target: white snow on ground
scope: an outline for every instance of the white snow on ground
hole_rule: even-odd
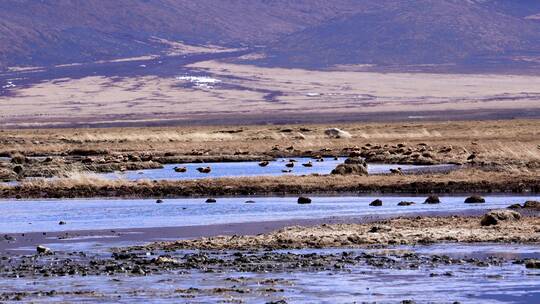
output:
[[[14,82],[8,81],[6,85],[2,86],[2,89],[7,89],[12,88],[17,86],[14,84],[12,83]]]
[[[201,88],[212,88],[211,84],[216,84],[221,82],[221,80],[209,77],[203,76],[180,76],[182,77],[177,77],[178,80],[191,82],[192,83]]]

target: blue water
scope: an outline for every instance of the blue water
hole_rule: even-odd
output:
[[[332,158],[325,158],[323,162],[317,162],[313,159],[307,158],[289,158],[272,161],[267,167],[261,167],[258,162],[235,162],[201,163],[169,164],[160,169],[153,169],[110,173],[100,175],[106,178],[116,179],[120,178],[128,180],[180,180],[210,178],[231,177],[264,176],[298,175],[321,174],[330,174],[333,169],[338,165],[344,162],[345,158],[339,158],[337,161]],[[400,167],[406,172],[421,169],[445,169],[452,168],[452,165],[419,166],[415,165],[379,164],[368,164],[368,172],[371,174],[382,174],[389,173],[389,169],[394,169]],[[210,166],[212,170],[209,174],[197,172],[197,168]],[[182,173],[178,173],[174,171],[174,167],[186,167],[188,172]],[[284,165],[291,159],[296,160],[294,168],[288,168]],[[307,164],[310,160],[314,167],[305,167],[301,164]],[[289,170],[293,170],[289,173],[285,173],[281,170]]]
[[[54,303],[59,302],[122,303],[211,303],[221,302],[262,303],[283,299],[290,303],[399,303],[403,300],[413,300],[417,303],[452,303],[456,301],[463,303],[540,303],[540,270],[527,269],[522,265],[514,264],[509,261],[502,264],[483,267],[471,264],[441,265],[432,266],[426,265],[411,269],[377,268],[362,264],[346,267],[346,270],[324,271],[308,271],[302,270],[259,272],[237,272],[233,271],[217,272],[192,271],[143,276],[120,275],[49,277],[51,278],[23,278],[0,280],[0,291],[14,292],[55,290],[59,292],[88,291],[97,291],[96,295],[59,295],[52,297],[29,297],[24,300]],[[540,257],[540,252],[528,245],[474,244],[466,247],[482,252],[497,252],[497,257],[509,257],[530,256],[532,251],[536,258]],[[433,246],[404,247],[400,249],[426,254],[438,254],[438,250],[451,254],[459,244],[442,244]],[[210,292],[215,287],[250,290],[246,293],[226,292]],[[344,250],[311,250],[291,251],[295,253],[313,252],[321,254],[332,253],[338,254]],[[180,291],[189,288],[198,288],[194,298],[180,296],[187,294]],[[430,274],[452,273],[452,276],[434,276]],[[276,292],[264,292],[269,287],[282,291]],[[269,279],[276,280],[273,284],[263,283]],[[178,257],[182,256],[183,252],[178,252]]]
[[[527,200],[540,200],[540,196],[487,196],[485,204],[465,204],[463,196],[441,197],[442,203],[437,205],[422,204],[426,197],[350,197],[312,197],[313,203],[309,205],[300,205],[296,203],[297,197],[219,198],[216,204],[207,204],[204,199],[165,199],[164,204],[156,204],[154,199],[90,199],[10,201],[0,201],[0,233],[82,230],[188,226],[234,223],[257,222],[298,219],[318,219],[332,217],[355,217],[395,215],[425,212],[454,212],[503,208],[515,203],[522,203]],[[381,198],[385,204],[381,207],[372,207],[368,204],[376,198]],[[412,206],[397,206],[397,203],[403,200],[417,202]],[[68,225],[57,225],[60,220],[67,221]],[[246,200],[255,200],[255,204],[245,204]]]

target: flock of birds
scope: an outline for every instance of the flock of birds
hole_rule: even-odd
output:
[[[285,164],[286,169],[281,170],[284,173],[290,173],[295,166],[295,163],[297,163],[297,160],[291,159]],[[205,166],[207,167],[198,167],[196,170],[201,173],[206,174],[211,173],[213,169],[209,166]],[[187,167],[174,167],[173,170],[178,173],[184,173],[188,171]],[[257,164],[261,167],[267,167],[270,163],[270,161],[262,161]],[[302,164],[302,166],[307,167],[313,167],[313,163],[312,161],[308,161],[308,162]],[[316,161],[318,162],[322,162],[325,160],[321,158],[317,158]]]

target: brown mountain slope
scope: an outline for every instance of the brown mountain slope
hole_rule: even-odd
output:
[[[65,0],[47,1],[25,0],[2,0],[0,4],[0,61],[7,65],[23,65],[27,64],[42,65],[96,60],[139,55],[159,50],[164,47],[149,40],[152,36],[195,43],[232,44],[236,45],[245,44],[252,45],[266,43],[282,36],[319,23],[349,10],[354,0],[337,0],[333,1],[313,0],[224,0],[220,1],[208,0],[117,0],[113,1],[97,0]]]
[[[426,0],[404,1],[380,0],[377,5],[358,13],[337,18],[324,24],[295,33],[279,41],[268,51],[269,57],[261,62],[267,64],[289,66],[325,67],[340,64],[371,64],[394,65],[454,63],[473,66],[508,62],[526,56],[540,56],[540,24],[521,17],[503,13],[501,9],[495,9],[488,3],[477,3],[461,0]]]

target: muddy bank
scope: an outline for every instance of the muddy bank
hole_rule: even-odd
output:
[[[214,237],[183,241],[156,243],[141,247],[136,247],[132,249],[157,250],[199,249],[212,250],[297,249],[302,248],[351,248],[369,245],[383,246],[392,245],[409,245],[448,242],[474,243],[487,242],[516,243],[540,243],[540,217],[523,217],[520,221],[506,222],[492,226],[481,226],[481,217],[432,217],[400,218],[365,224],[337,224],[331,225],[325,224],[314,227],[302,227],[298,226],[281,229],[272,233],[253,236],[234,236]]]
[[[349,193],[442,193],[540,193],[540,181],[535,172],[529,173],[517,173],[489,172],[471,169],[467,169],[448,173],[420,174],[416,175],[354,176],[322,176],[316,175],[296,176],[257,177],[210,179],[206,180],[166,181],[146,181],[132,182],[119,180],[115,181],[96,179],[73,180],[65,179],[50,181],[34,181],[15,186],[4,185],[0,187],[0,198],[66,198],[89,197],[163,198],[186,197],[273,195],[324,194]]]
[[[9,278],[41,278],[45,277],[113,275],[117,274],[137,276],[155,275],[177,271],[203,271],[209,273],[236,272],[245,273],[251,272],[318,271],[346,271],[350,266],[363,265],[383,269],[417,269],[421,267],[434,267],[451,264],[455,265],[496,266],[509,261],[524,265],[528,262],[524,259],[509,259],[494,257],[486,257],[454,258],[444,255],[419,254],[411,250],[370,250],[348,251],[338,250],[337,253],[296,253],[276,251],[261,251],[243,252],[233,251],[221,252],[203,251],[199,252],[181,251],[172,252],[162,251],[121,251],[100,255],[82,252],[52,252],[30,255],[20,255],[0,256],[0,277]]]

